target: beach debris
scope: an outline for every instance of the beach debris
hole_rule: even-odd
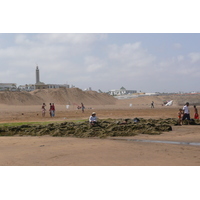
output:
[[[173,104],[173,100],[168,101],[165,105],[166,106],[172,106]]]

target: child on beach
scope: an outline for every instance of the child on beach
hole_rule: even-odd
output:
[[[198,111],[196,107],[196,105],[194,105],[194,119],[199,119],[199,116]]]
[[[181,109],[179,109],[178,116],[178,124],[181,125],[182,125],[182,124],[183,110]]]
[[[45,103],[43,103],[42,108],[42,116],[45,117],[46,108],[44,107],[46,107]]]

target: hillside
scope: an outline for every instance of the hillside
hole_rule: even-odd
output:
[[[44,102],[42,101],[44,100],[39,97],[33,95],[27,92],[17,92],[5,91],[1,91],[0,94],[0,104],[15,105],[34,105],[41,104],[41,102]]]
[[[94,91],[82,91],[81,89],[75,88],[60,88],[58,89],[47,89],[37,90],[30,92],[9,92],[11,91],[0,92],[0,104],[15,105],[35,105],[42,104],[43,102],[47,104],[49,103],[53,103],[63,105],[68,105],[66,104],[73,105],[78,105],[82,102],[86,105],[110,105],[115,104],[116,100],[115,98],[107,94],[103,93],[98,93]]]
[[[135,98],[119,100],[107,94],[103,93],[98,93],[95,91],[83,91],[77,88],[61,88],[59,89],[45,89],[37,90],[30,92],[15,92],[5,91],[0,92],[0,104],[13,105],[40,105],[43,103],[49,104],[50,103],[54,103],[58,105],[80,105],[82,101],[86,106],[95,105],[116,105],[120,106],[132,104],[136,106],[143,106],[150,105],[151,102],[154,101],[155,105],[162,105],[164,101],[173,100],[173,106],[182,106],[188,101],[192,105],[197,104],[195,105],[200,105],[200,94],[192,94],[176,95],[154,96],[143,96]]]

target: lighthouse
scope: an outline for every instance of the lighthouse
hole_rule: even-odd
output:
[[[48,87],[48,85],[44,84],[46,83],[40,82],[40,80],[39,69],[37,65],[36,67],[36,78],[35,89],[47,89]]]
[[[39,69],[37,65],[36,67],[36,84],[40,82],[39,71]]]

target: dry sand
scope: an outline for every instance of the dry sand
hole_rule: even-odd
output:
[[[0,164],[8,166],[87,166],[161,166],[200,166],[200,146],[179,145],[173,144],[166,144],[142,142],[135,142],[123,140],[95,139],[65,138],[44,136],[42,137],[13,137],[1,137]],[[200,139],[197,127],[188,127],[186,129],[181,127],[175,128],[175,130],[169,133],[165,133],[159,136],[140,135],[133,138],[136,139],[163,140],[200,142]]]
[[[87,139],[77,138],[53,137],[46,136],[38,137],[21,137],[17,136],[11,137],[0,137],[0,165],[3,166],[200,166],[200,146],[195,146],[180,144],[168,144],[162,143],[140,142],[132,141],[127,139],[163,140],[162,141],[195,142],[200,144],[200,137],[199,126],[188,125],[182,126],[174,126],[172,131],[164,133],[160,135],[139,135],[132,137],[123,137],[113,141],[113,138],[101,139],[91,138]],[[76,105],[71,104],[69,109],[66,109],[66,104],[56,104],[56,114],[55,118],[50,118],[48,112],[44,118],[41,115],[41,104],[36,105],[27,103],[21,105],[17,104],[16,105],[0,104],[0,119],[1,123],[8,122],[55,121],[67,121],[75,119],[83,119],[87,120],[92,111],[97,112],[98,117],[102,119],[109,118],[132,118],[136,117],[151,118],[176,118],[179,106],[177,102],[171,107],[162,106],[162,100],[157,98],[148,97],[150,98],[141,98],[125,100],[113,100],[113,103],[107,104],[100,103],[91,105],[87,101],[85,113],[76,109]],[[150,105],[152,99],[155,103],[155,108],[151,110]],[[193,110],[191,106],[191,116],[193,116]],[[128,107],[131,102],[133,107]]]

